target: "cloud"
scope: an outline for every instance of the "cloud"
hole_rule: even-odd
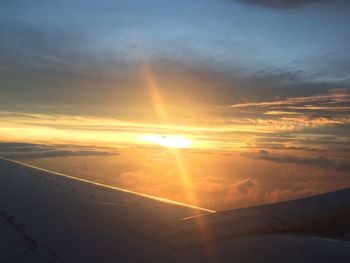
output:
[[[264,114],[273,115],[297,114],[297,112],[293,112],[283,111],[284,110],[292,110],[315,111],[346,112],[350,111],[350,88],[345,88],[343,89],[332,89],[323,94],[318,94],[302,97],[291,97],[286,99],[280,100],[267,101],[259,102],[252,102],[232,104],[230,107],[233,108],[244,108],[255,107],[263,109],[277,109],[273,111],[268,111]],[[282,111],[278,111],[279,108]]]
[[[98,156],[115,155],[119,153],[105,148],[86,146],[58,145],[35,144],[31,143],[10,142],[0,142],[0,156],[1,156],[13,159],[38,158],[62,157],[77,156]]]
[[[235,186],[236,190],[241,193],[247,193],[253,188],[257,186],[257,182],[249,178],[246,179],[245,179],[236,183]]]
[[[240,0],[238,1],[247,4],[259,5],[268,7],[272,8],[276,8],[285,9],[294,8],[308,4],[315,3],[330,3],[335,1],[333,0]]]
[[[241,207],[249,205],[256,203],[258,203],[262,193],[257,181],[250,178],[246,178],[241,180],[230,185],[229,186],[226,192],[224,202],[234,204],[232,203],[237,204]]]
[[[268,111],[263,114],[268,115],[279,115],[277,116],[284,115],[297,115],[300,113],[296,112],[280,111]]]
[[[255,159],[263,160],[268,161],[279,163],[286,163],[300,165],[305,165],[314,166],[319,168],[323,168],[334,169],[341,172],[350,172],[350,164],[348,161],[335,159],[331,159],[320,155],[315,157],[303,157],[288,155],[279,154],[274,154],[268,153],[264,150],[260,150],[259,154],[255,155],[251,155]]]
[[[276,188],[269,192],[266,192],[265,195],[264,200],[269,203],[274,202],[279,202],[303,197],[318,194],[322,192],[322,190],[315,188],[317,189],[312,188],[300,189],[282,189]]]
[[[276,98],[272,100],[243,102],[229,105],[232,111],[254,113],[255,117],[250,119],[255,121],[258,125],[275,127],[276,130],[290,130],[299,131],[304,130],[307,128],[313,128],[330,126],[339,127],[344,127],[349,124],[350,100],[350,88],[345,88],[341,89],[331,89],[325,92],[307,96],[296,97],[296,96],[280,99]]]
[[[259,153],[263,155],[266,155],[270,153],[266,150],[261,149],[260,151],[259,149]]]

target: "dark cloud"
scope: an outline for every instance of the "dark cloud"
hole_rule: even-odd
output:
[[[233,108],[240,108],[255,107],[267,109],[279,110],[275,112],[277,113],[281,112],[283,114],[275,114],[278,115],[285,115],[288,110],[293,110],[292,114],[297,113],[298,110],[309,110],[314,111],[314,117],[322,116],[320,114],[316,115],[321,111],[338,112],[348,112],[350,109],[350,88],[344,88],[342,89],[330,89],[323,93],[302,97],[290,97],[286,99],[262,102],[253,102],[234,104],[230,106]]]
[[[270,153],[266,150],[261,149],[260,151],[259,149],[259,153],[263,155],[266,155]]]
[[[237,182],[236,186],[235,184],[236,190],[240,193],[246,193],[250,191],[253,188],[257,186],[257,183],[253,180],[249,178],[246,179],[238,182]]]
[[[253,156],[254,159],[276,162],[277,163],[286,163],[300,165],[307,165],[314,166],[319,168],[323,168],[334,169],[341,172],[350,172],[350,164],[348,161],[333,159],[328,158],[323,156],[309,157],[305,157],[295,156],[289,155],[265,154],[261,152],[258,154]]]
[[[14,142],[0,142],[0,156],[14,159],[37,158],[63,157],[76,156],[97,156],[116,155],[117,152],[107,149],[98,147],[84,146],[53,145],[39,144],[28,143]]]
[[[277,98],[270,101],[248,102],[233,104],[230,106],[234,110],[253,112],[262,119],[277,120],[286,124],[293,124],[293,128],[310,128],[322,126],[334,126],[338,131],[340,126],[344,128],[347,124],[350,110],[350,88],[345,88],[343,89],[331,89],[327,91],[309,96],[291,97],[284,99],[279,99]]]
[[[334,0],[239,0],[239,2],[250,4],[259,5],[274,8],[279,8],[284,9],[293,8],[312,3],[328,3],[336,1]]]

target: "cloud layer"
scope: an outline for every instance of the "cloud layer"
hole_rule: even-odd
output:
[[[105,149],[98,147],[86,146],[64,145],[51,145],[27,143],[9,142],[0,142],[0,156],[1,156],[13,159],[23,159],[42,158],[59,157],[82,156],[101,156],[114,155],[118,154],[115,150],[111,150]]]
[[[295,8],[304,5],[312,3],[330,3],[335,1],[333,0],[239,0],[240,2],[250,4],[265,6],[273,8],[281,8],[285,9],[290,8]]]
[[[324,156],[320,155],[314,157],[310,157],[296,156],[284,154],[271,154],[265,150],[261,150],[259,155],[250,155],[252,158],[279,163],[286,163],[300,165],[309,165],[314,166],[320,168],[324,168],[332,170],[336,170],[342,172],[350,172],[350,164],[349,160],[343,160],[331,159]]]

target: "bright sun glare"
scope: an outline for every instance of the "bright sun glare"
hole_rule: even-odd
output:
[[[188,139],[181,136],[173,135],[145,135],[144,137],[143,135],[143,140],[149,143],[169,148],[190,148],[192,145],[192,141]]]

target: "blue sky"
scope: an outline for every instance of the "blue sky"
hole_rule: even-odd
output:
[[[307,82],[328,82],[332,84],[347,85],[349,81],[350,55],[349,5],[342,1],[321,1],[286,9],[249,4],[243,2],[225,0],[215,1],[138,1],[62,1],[55,3],[44,1],[8,1],[2,2],[0,28],[2,37],[1,55],[11,62],[40,68],[48,63],[65,63],[76,69],[88,67],[116,67],[121,63],[134,63],[141,55],[151,59],[163,59],[206,68],[210,70],[247,77],[258,74],[270,77],[291,74]],[[51,70],[59,71],[59,67]]]
[[[149,95],[145,90],[142,65],[146,60],[158,82],[160,91],[169,110],[187,107],[192,109],[183,112],[183,117],[191,110],[219,118],[256,117],[265,113],[265,107],[243,111],[231,106],[239,103],[272,101],[298,97],[310,97],[333,93],[337,90],[346,97],[350,79],[350,7],[347,1],[308,0],[290,1],[260,0],[228,0],[142,1],[65,1],[54,2],[36,1],[2,1],[0,11],[0,110],[7,112],[110,116],[125,119],[152,119],[152,112],[147,112],[149,107]],[[321,117],[338,117],[347,118],[348,112],[344,110],[335,114],[329,107],[322,112]],[[349,107],[347,98],[337,102],[337,96],[331,95],[333,105]],[[304,114],[311,116],[310,107]],[[314,110],[312,114],[317,115],[320,111]],[[198,118],[198,114],[193,114],[193,118]]]

